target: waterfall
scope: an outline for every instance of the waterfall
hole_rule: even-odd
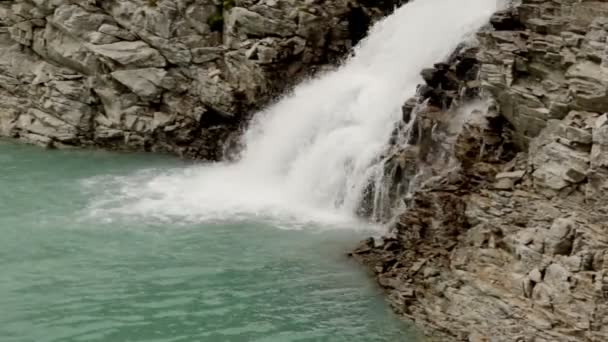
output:
[[[484,24],[499,5],[497,0],[415,0],[403,6],[373,27],[368,36],[355,48],[354,55],[337,69],[307,81],[255,116],[243,138],[245,147],[239,162],[202,165],[159,173],[153,171],[123,178],[105,179],[106,187],[121,189],[104,193],[92,207],[97,213],[110,211],[132,215],[142,215],[160,218],[179,217],[194,220],[220,219],[254,215],[301,222],[310,221],[332,222],[354,217],[366,188],[378,175],[379,156],[385,148],[392,132],[400,118],[403,101],[413,95],[417,84],[421,83],[420,70],[447,57],[458,44]]]

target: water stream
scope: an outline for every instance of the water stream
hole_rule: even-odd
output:
[[[138,173],[130,177],[117,179],[99,179],[107,185],[108,192],[92,205],[101,218],[119,215],[150,217],[157,219],[200,221],[239,217],[261,216],[272,217],[289,226],[309,222],[322,222],[326,224],[348,224],[352,222],[364,190],[379,175],[378,168],[383,161],[377,159],[385,148],[391,133],[400,119],[403,102],[415,93],[416,85],[421,83],[420,70],[444,59],[464,40],[476,31],[498,7],[498,0],[418,0],[405,5],[377,24],[355,50],[355,55],[337,70],[305,82],[264,111],[255,115],[254,120],[243,138],[246,147],[238,163],[197,166],[150,174]]]

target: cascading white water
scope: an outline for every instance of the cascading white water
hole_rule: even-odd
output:
[[[400,117],[403,101],[413,95],[417,84],[421,83],[420,70],[444,59],[460,42],[486,22],[502,0],[416,0],[396,10],[394,14],[375,25],[368,36],[355,50],[355,55],[338,69],[301,84],[294,91],[256,116],[244,138],[246,146],[240,161],[233,164],[204,165],[157,174],[153,171],[119,179],[104,179],[109,190],[92,208],[98,213],[111,211],[131,215],[153,216],[158,218],[179,217],[194,220],[220,219],[226,217],[259,215],[280,218],[290,221],[340,221],[352,217],[372,174],[377,157],[384,149],[391,133]]]

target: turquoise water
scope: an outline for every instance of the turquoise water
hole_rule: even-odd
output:
[[[102,181],[108,177],[124,177],[144,171],[150,173],[189,167],[188,163],[163,156],[118,154],[94,151],[52,151],[0,141],[0,342],[138,341],[171,342],[184,341],[255,341],[262,342],[317,341],[417,341],[409,327],[397,319],[386,306],[382,294],[360,267],[346,257],[345,253],[369,232],[310,225],[297,230],[279,229],[269,220],[260,218],[215,220],[211,222],[174,222],[134,217],[102,217],[90,213],[98,193],[115,191],[116,183]]]

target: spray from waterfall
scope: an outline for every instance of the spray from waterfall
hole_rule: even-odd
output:
[[[415,93],[416,85],[421,82],[420,70],[447,57],[459,43],[482,26],[499,6],[497,0],[415,0],[403,6],[371,29],[369,36],[357,46],[354,56],[338,69],[305,82],[275,104],[255,116],[243,139],[246,147],[239,162],[228,164],[203,165],[160,173],[152,171],[122,178],[105,179],[107,191],[92,206],[94,213],[136,215],[159,219],[176,217],[191,220],[207,220],[261,216],[291,222],[340,222],[354,217],[368,185],[379,178],[381,158],[396,123],[400,120],[403,101]],[[389,193],[377,194],[374,202],[381,203]]]

